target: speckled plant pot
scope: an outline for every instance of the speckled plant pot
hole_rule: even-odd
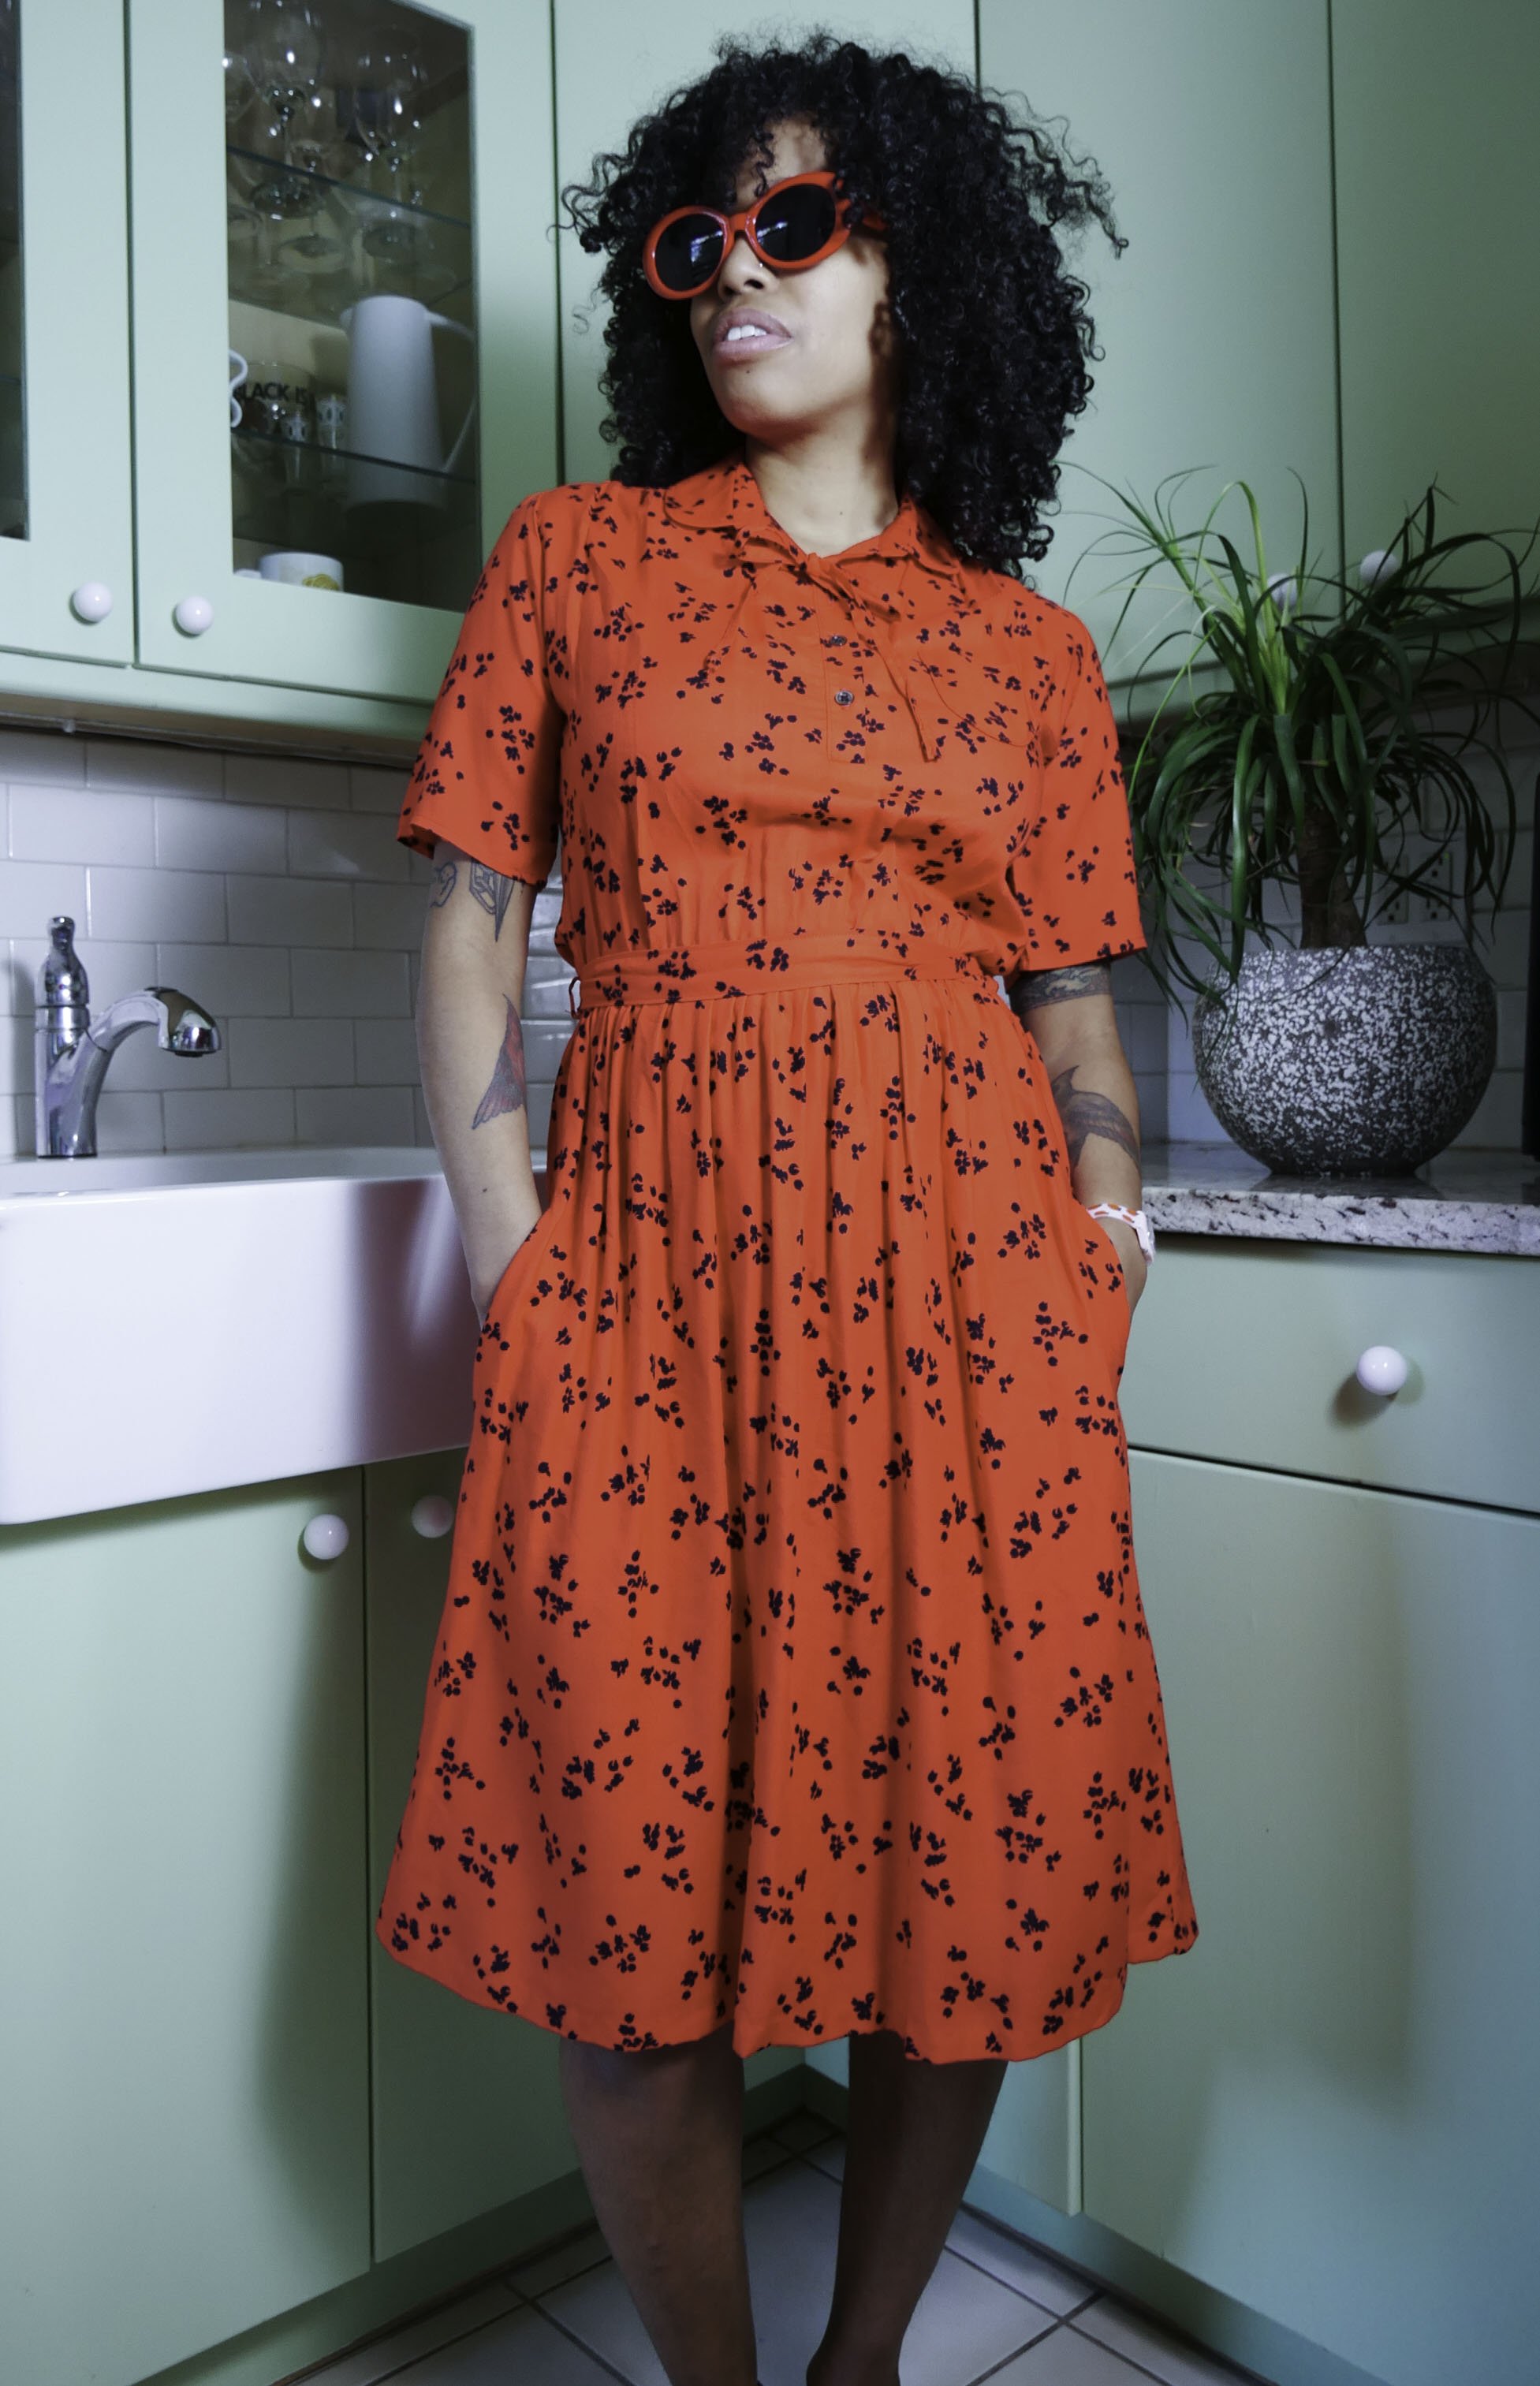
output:
[[[1247,955],[1233,988],[1222,980],[1195,1006],[1193,1037],[1198,1082],[1222,1127],[1243,1149],[1282,1174],[1317,1176],[1406,1174],[1446,1148],[1472,1116],[1489,1082],[1496,1056],[1496,1008],[1492,982],[1465,944],[1409,943],[1309,951],[1262,948]]]

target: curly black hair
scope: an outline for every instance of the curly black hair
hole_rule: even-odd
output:
[[[856,214],[880,212],[888,223],[889,305],[900,338],[895,482],[928,509],[963,558],[1023,579],[1020,558],[1042,559],[1052,538],[1041,517],[1057,492],[1058,447],[1094,384],[1086,361],[1099,359],[1083,283],[1067,270],[1052,227],[1096,220],[1119,254],[1124,246],[1100,171],[959,72],[895,51],[878,54],[820,28],[793,48],[720,36],[711,70],[670,94],[631,130],[624,154],[597,154],[588,183],[568,183],[559,194],[585,252],[609,252],[598,286],[607,302],[604,438],[620,448],[612,477],[628,485],[667,485],[722,458],[740,438],[717,404],[691,333],[686,306],[657,297],[642,272],[644,239],[660,215],[692,198],[730,208],[743,163],[769,164],[774,126],[806,120],[822,136],[828,166],[843,174]]]

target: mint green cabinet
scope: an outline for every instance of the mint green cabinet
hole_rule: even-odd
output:
[[[0,1910],[0,2291],[6,2376],[44,2386],[125,2386],[357,2276],[369,2263],[360,1478],[352,1471],[8,1530],[0,1537],[0,1807],[6,1818]],[[323,1513],[344,1521],[348,1547],[328,1562],[305,1553],[304,1528]]]
[[[549,21],[544,0],[460,0],[434,8],[315,6],[324,42],[305,100],[332,123],[341,83],[380,69],[357,64],[368,29],[413,43],[423,66],[422,125],[407,176],[436,140],[442,181],[457,166],[470,218],[377,203],[369,221],[344,196],[339,167],[307,178],[337,206],[274,223],[269,184],[307,181],[286,162],[259,188],[227,195],[223,0],[130,0],[132,263],[140,660],[149,671],[421,702],[435,693],[481,561],[517,498],[557,479]],[[283,585],[239,576],[232,491],[245,485],[232,466],[228,356],[234,333],[281,365],[345,384],[361,438],[364,394],[352,382],[343,302],[357,294],[391,298],[414,320],[372,359],[370,397],[378,409],[384,383],[446,342],[441,374],[457,336],[427,323],[433,313],[474,323],[477,408],[465,455],[479,458],[480,509],[472,567],[441,605],[366,594]],[[333,516],[432,511],[433,474],[396,471],[375,460],[374,478],[389,486],[334,508]],[[260,260],[237,285],[232,217],[245,213]],[[275,473],[317,463],[317,433],[304,457],[267,441]],[[418,254],[390,254],[392,227],[421,236]],[[337,252],[315,261],[299,243],[321,240]]]
[[[1185,1957],[1132,1974],[1122,2012],[1083,2048],[1084,2211],[1166,2263],[1394,2386],[1448,2386],[1480,2352],[1482,2386],[1529,2386],[1535,2374],[1533,2273],[1540,2067],[1534,1987],[1540,1977],[1540,1755],[1532,1702],[1540,1670],[1540,1518],[1141,1452],[1133,1462],[1135,1545],[1164,1694],[1201,1938]]]
[[[373,2041],[374,2256],[384,2259],[578,2168],[561,2105],[555,2036],[520,2018],[481,2008],[395,1963],[371,1937]],[[419,1502],[438,1501],[454,1513],[465,1454],[462,1449],[366,1469],[370,1829],[370,1915],[376,1913],[412,1773],[427,1682],[447,1584],[451,1536],[428,1537]]]
[[[1133,677],[1153,638],[1181,625],[1169,593],[1135,604],[1115,648],[1106,651],[1129,561],[1110,546],[1079,563],[1095,540],[1130,518],[1086,472],[1096,472],[1149,502],[1159,481],[1189,467],[1206,468],[1174,496],[1179,521],[1196,525],[1228,480],[1247,477],[1288,547],[1269,564],[1293,565],[1299,542],[1299,473],[1310,496],[1312,541],[1329,570],[1338,562],[1330,77],[1327,0],[1296,0],[1287,7],[1236,7],[1231,0],[1191,0],[1152,10],[1144,0],[979,0],[979,67],[983,85],[1022,94],[1045,119],[1067,118],[1073,154],[1092,154],[1110,184],[1126,251],[1118,257],[1096,225],[1069,247],[1070,267],[1087,285],[1102,358],[1091,364],[1096,388],[1065,444],[1053,548],[1033,573],[1045,595],[1070,603],[1101,644],[1111,678]],[[1250,552],[1249,519],[1236,492],[1217,519]],[[1155,664],[1169,672],[1183,649],[1171,644]]]
[[[1348,559],[1387,544],[1402,516],[1435,477],[1448,502],[1440,509],[1439,531],[1523,529],[1540,519],[1540,447],[1534,436],[1535,394],[1540,384],[1540,311],[1534,281],[1540,213],[1532,165],[1535,94],[1540,91],[1540,12],[1508,0],[1470,0],[1456,12],[1435,0],[1340,0],[1332,16],[1340,293],[1344,501]]]
[[[109,667],[131,660],[134,639],[127,292],[123,269],[123,19],[120,0],[19,0],[10,14],[10,54],[0,71],[1,157],[15,184],[0,193],[0,427],[4,513],[0,541],[0,643],[35,655]],[[106,591],[111,609],[93,621],[71,607],[74,591],[94,584]]]

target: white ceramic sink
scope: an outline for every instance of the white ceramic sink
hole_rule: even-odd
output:
[[[434,1151],[409,1148],[342,1148],[0,1162],[0,1524],[31,1522],[456,1446],[469,1439],[476,1318],[455,1215]]]

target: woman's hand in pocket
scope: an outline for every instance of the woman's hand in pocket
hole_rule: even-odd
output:
[[[1145,1288],[1148,1268],[1134,1230],[1121,1219],[1102,1217],[1095,1221],[1111,1239],[1122,1270],[1125,1290],[1132,1313],[1136,1307]]]
[[[538,1226],[544,1212],[537,1196],[533,1211],[511,1250],[502,1249],[500,1258],[494,1259],[489,1271],[480,1275],[472,1268],[472,1289],[481,1327],[484,1330],[497,1289],[507,1275],[524,1244]]]

